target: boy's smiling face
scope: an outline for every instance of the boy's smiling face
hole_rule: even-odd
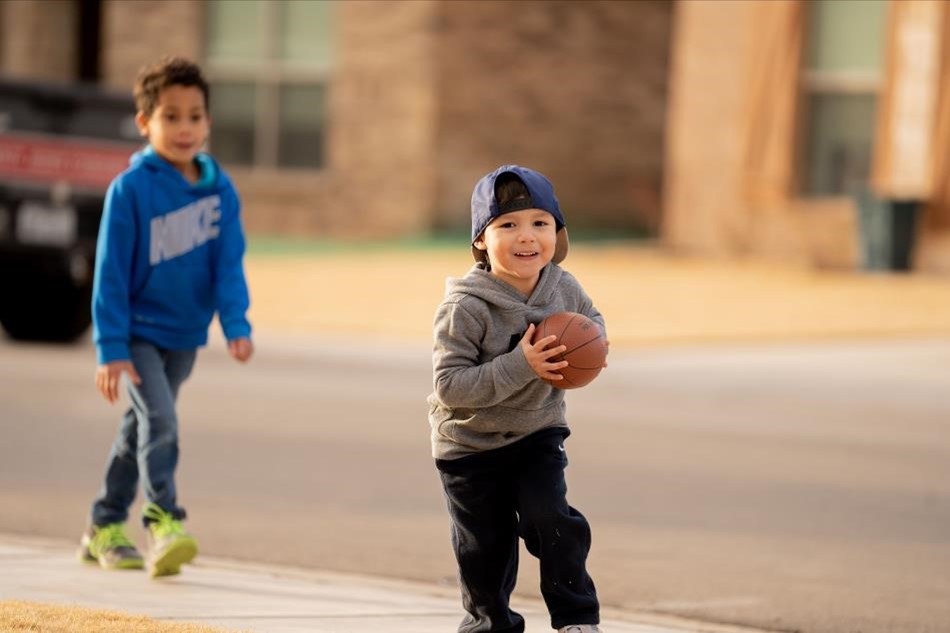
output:
[[[554,217],[548,212],[538,209],[528,209],[506,213],[490,222],[482,234],[474,243],[475,247],[486,252],[491,266],[490,273],[527,295],[530,295],[537,283],[541,270],[553,259],[556,243],[556,226]]]
[[[171,163],[187,177],[197,173],[197,168],[194,164],[194,158],[204,145],[210,130],[210,120],[208,115],[203,92],[196,86],[172,85],[161,90],[157,104],[149,116],[140,111],[135,118],[141,133],[145,136],[158,154]]]

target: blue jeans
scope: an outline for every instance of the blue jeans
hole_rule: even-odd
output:
[[[146,500],[155,504],[180,519],[185,517],[185,510],[177,505],[174,475],[178,460],[178,423],[175,404],[180,386],[190,376],[196,356],[196,350],[165,350],[143,340],[133,340],[130,346],[131,360],[142,382],[138,385],[127,382],[132,405],[124,416],[107,462],[104,485],[92,507],[91,519],[93,524],[98,526],[125,521],[136,493],[138,482],[141,477]]]

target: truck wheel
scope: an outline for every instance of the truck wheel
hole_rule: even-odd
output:
[[[3,327],[12,339],[32,341],[67,342],[74,341],[87,330],[91,322],[90,302],[91,298],[91,288],[75,288],[71,287],[43,295],[34,294],[19,300],[9,300],[0,317]]]

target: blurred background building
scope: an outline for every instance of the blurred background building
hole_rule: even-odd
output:
[[[673,249],[713,255],[756,254],[836,268],[859,265],[861,231],[853,195],[869,182],[880,200],[922,202],[913,228],[916,268],[950,272],[950,3],[930,0],[502,1],[7,0],[0,4],[0,71],[4,76],[60,81],[89,81],[127,92],[139,67],[163,54],[181,54],[201,61],[212,83],[212,150],[234,174],[245,201],[247,226],[251,232],[332,237],[402,236],[467,228],[469,191],[479,176],[505,161],[531,165],[552,177],[573,228],[659,236]]]
[[[212,83],[212,151],[229,167],[244,198],[249,231],[334,236],[395,236],[468,227],[470,190],[480,176],[506,161],[531,165],[553,178],[573,227],[633,231],[656,230],[659,218],[672,5],[666,2],[530,2],[380,1],[358,2],[212,0],[208,1],[14,0],[0,4],[0,69],[7,75],[55,80],[87,80],[128,92],[139,67],[165,53],[185,55],[201,62]]]
[[[777,0],[750,2],[740,1],[676,2],[665,174],[663,232],[668,244],[693,252],[766,254],[831,267],[852,267],[858,263],[860,246],[898,236],[906,228],[915,244],[916,269],[950,272],[950,3],[938,0]],[[881,217],[867,217],[859,224],[853,196],[869,183],[876,197],[892,204]],[[901,201],[919,202],[917,211]]]

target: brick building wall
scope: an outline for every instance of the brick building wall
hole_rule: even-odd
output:
[[[854,201],[847,196],[804,197],[795,186],[798,120],[794,113],[782,110],[795,98],[798,83],[795,70],[769,91],[765,107],[773,116],[765,135],[770,149],[749,159],[750,104],[755,93],[756,67],[782,29],[774,30],[794,7],[794,2],[749,3],[743,0],[723,0],[713,3],[696,0],[676,2],[676,26],[670,73],[670,99],[664,195],[663,241],[673,249],[705,255],[751,254],[828,268],[854,269],[859,263],[859,229]],[[915,268],[937,272],[950,272],[950,231],[933,224],[933,209],[926,213],[916,240]],[[752,163],[760,160],[775,163],[770,167]]]
[[[725,0],[715,3],[689,1],[676,3],[676,30],[671,71],[663,237],[668,245],[679,250],[708,255],[754,254],[833,268],[853,268],[858,254],[854,207],[848,197],[804,198],[781,187],[767,195],[749,195],[763,183],[755,182],[763,176],[749,166],[746,153],[747,125],[754,64],[762,56],[760,37],[762,12],[754,4],[738,0]],[[784,134],[774,151],[790,162],[795,157],[795,134]]]
[[[338,15],[340,63],[331,85],[329,145],[329,171],[336,185],[335,213],[348,234],[405,235],[427,230],[434,197],[436,112],[437,108],[435,84],[439,53],[434,44],[433,21],[439,3],[432,1],[392,3],[386,0],[375,0],[370,2],[338,3]]]
[[[34,0],[4,0],[0,5],[0,71],[9,76],[54,81],[67,81],[75,78],[77,72],[76,53],[77,47],[76,43],[79,14],[75,6],[69,2],[42,2]]]
[[[254,231],[352,237],[406,235],[437,229],[468,227],[468,199],[477,178],[503,162],[522,162],[546,172],[554,181],[572,227],[656,227],[660,210],[667,53],[672,8],[668,2],[523,2],[514,16],[506,2],[378,1],[338,4],[338,65],[331,80],[327,167],[319,172],[299,173],[232,170],[244,196],[248,228]],[[498,133],[498,125],[521,130],[519,134]]]
[[[103,83],[118,90],[130,90],[140,67],[164,55],[178,55],[195,59],[201,59],[203,12],[201,3],[187,0],[104,0],[102,7],[101,73]]]
[[[673,3],[662,1],[614,2],[610,1],[550,2],[531,0],[515,3],[501,1],[440,3],[438,26],[438,130],[437,149],[439,186],[434,219],[439,226],[468,226],[467,204],[475,181],[502,163],[520,163],[537,168],[552,179],[571,226],[655,228],[659,222],[668,57]]]
[[[667,243],[684,250],[720,254],[743,248],[748,242],[748,220],[745,209],[737,204],[741,186],[743,93],[744,79],[741,69],[751,50],[749,14],[741,0],[708,5],[701,3],[679,3],[676,12],[676,37],[674,43],[667,124],[666,209],[663,231]]]
[[[332,237],[379,237],[418,234],[434,229],[467,227],[470,191],[478,177],[504,162],[521,162],[546,172],[554,181],[572,227],[656,227],[660,206],[667,54],[672,8],[666,0],[525,2],[421,0],[398,1],[337,2],[335,66],[330,77],[326,167],[317,171],[228,167],[242,195],[248,231]],[[203,60],[205,3],[188,0],[102,0],[100,70],[104,85],[128,92],[140,66],[167,53]],[[75,26],[40,27],[40,23],[57,24],[75,12],[76,2],[14,2],[3,2],[1,64],[15,66],[23,75],[75,77],[75,70],[57,66],[76,54]],[[27,40],[9,36],[35,27],[60,47],[34,60],[26,59]],[[58,7],[56,20],[44,14]]]
[[[253,232],[352,238],[388,237],[421,233],[428,229],[433,197],[434,88],[432,22],[435,1],[397,2],[374,0],[365,2],[345,2],[337,4],[337,65],[330,80],[326,167],[316,171],[252,169],[230,169],[244,201],[246,226]]]

